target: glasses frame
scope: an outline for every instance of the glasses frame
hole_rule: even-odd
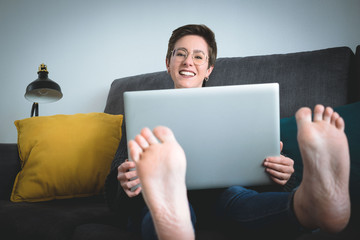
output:
[[[186,54],[184,59],[183,61],[187,59],[189,55],[189,51],[185,48],[179,47],[181,48],[177,48],[171,51],[171,55],[172,57],[176,57],[175,54],[175,52],[179,50],[183,50]],[[200,64],[196,64],[195,61],[194,56],[194,52],[192,53],[191,54],[192,59],[195,65],[200,66],[204,64],[209,61],[207,60],[209,59],[207,55],[208,54],[206,54],[202,51],[201,50],[197,50],[196,52],[200,52],[204,54],[205,58],[204,62]]]

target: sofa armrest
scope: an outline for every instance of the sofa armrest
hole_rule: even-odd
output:
[[[17,144],[0,144],[0,199],[3,200],[9,200],[15,178],[20,169],[20,163]]]

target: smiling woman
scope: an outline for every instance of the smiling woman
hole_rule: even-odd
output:
[[[172,35],[169,41],[166,59],[166,64],[167,70],[174,82],[174,88],[187,88],[200,87],[204,86],[205,81],[207,81],[213,69],[217,55],[217,47],[214,33],[206,25],[186,25],[174,30]]]
[[[174,82],[175,88],[191,88],[202,87],[204,79],[208,79],[215,65],[204,64],[207,58],[204,53],[208,52],[208,46],[206,42],[202,37],[194,35],[189,35],[183,37],[176,42],[175,47],[174,54],[170,58],[166,60],[167,66],[167,70]],[[195,61],[195,56],[197,57]]]

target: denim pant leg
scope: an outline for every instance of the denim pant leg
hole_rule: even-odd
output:
[[[242,229],[259,231],[260,230],[270,230],[275,232],[277,231],[281,232],[285,229],[298,232],[300,233],[303,229],[296,218],[292,208],[293,197],[295,190],[292,192],[262,192],[260,193],[253,190],[238,186],[234,186],[225,190],[220,196],[216,207],[217,215],[223,219],[231,222]]]
[[[154,240],[158,239],[157,236],[154,225],[149,209],[146,206],[144,209],[144,213],[141,226],[141,231],[142,239],[147,240]],[[196,220],[196,215],[190,203],[189,205],[190,209],[191,219],[194,229],[195,228]]]

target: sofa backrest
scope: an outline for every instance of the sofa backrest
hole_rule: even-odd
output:
[[[353,96],[353,99],[350,100],[356,101],[360,101],[360,45],[358,45],[356,49],[355,61],[354,66],[356,74],[356,79],[353,83],[350,89],[351,91],[351,96]]]
[[[353,89],[356,83],[355,56],[351,49],[347,47],[338,47],[313,51],[259,56],[241,57],[221,58],[217,59],[214,69],[206,86],[215,86],[277,82],[280,86],[280,113],[281,117],[286,117],[293,116],[297,109],[303,106],[307,106],[313,108],[315,104],[321,104],[334,107],[353,102],[359,99],[360,91]],[[124,114],[123,99],[123,93],[126,91],[159,89],[166,89],[173,88],[173,83],[169,75],[166,71],[157,72],[122,78],[114,80],[111,86],[104,112],[112,114]]]

